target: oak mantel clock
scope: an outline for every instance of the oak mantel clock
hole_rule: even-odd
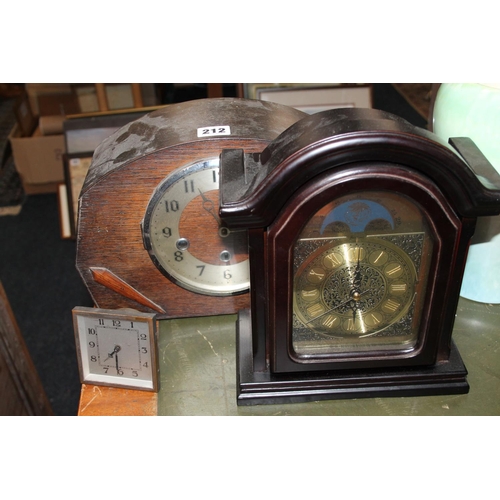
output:
[[[415,127],[394,115],[371,109],[337,109],[309,116],[292,125],[256,156],[241,149],[224,150],[221,155],[220,217],[229,229],[248,229],[251,280],[251,307],[240,312],[238,320],[238,404],[255,404],[355,397],[421,395],[468,392],[467,372],[451,336],[468,246],[478,217],[500,213],[500,177],[469,138],[451,139],[451,147],[427,131]]]
[[[222,98],[197,100],[166,106],[126,125],[103,142],[96,150],[80,196],[77,237],[77,268],[97,307],[107,309],[129,308],[148,313],[155,313],[161,318],[233,313],[249,304],[249,275],[246,234],[230,231],[221,225],[218,214],[219,156],[222,148],[241,148],[254,153],[262,151],[269,142],[294,123],[307,115],[298,110],[277,104],[245,99]]]

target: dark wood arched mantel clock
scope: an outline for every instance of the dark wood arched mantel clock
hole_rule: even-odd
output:
[[[156,313],[162,318],[198,316],[233,313],[249,304],[249,279],[246,235],[240,231],[231,233],[221,226],[218,216],[219,156],[222,148],[243,148],[248,152],[259,152],[288,127],[307,115],[293,108],[269,102],[232,98],[195,100],[166,106],[126,125],[103,142],[96,150],[79,199],[79,206],[76,266],[97,307],[110,309],[130,308],[147,313]]]
[[[288,128],[259,154],[240,148],[223,150],[220,162],[220,218],[230,230],[247,228],[249,241],[251,307],[240,312],[238,320],[238,404],[257,404],[354,397],[424,395],[468,392],[467,372],[451,337],[469,243],[479,216],[500,214],[500,177],[469,138],[452,139],[449,144],[393,115],[372,109],[342,109],[323,112],[304,118]]]

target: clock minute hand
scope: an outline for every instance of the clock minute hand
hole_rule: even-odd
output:
[[[354,271],[353,286],[351,293],[351,297],[354,302],[349,303],[353,313],[353,322],[355,325],[359,301],[362,294],[360,290],[362,281],[360,261],[361,249],[356,242],[357,254],[357,263]]]

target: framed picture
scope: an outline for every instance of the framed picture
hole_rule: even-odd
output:
[[[292,84],[275,84],[253,83],[244,85],[244,96],[248,98],[274,102],[290,106],[310,114],[330,109],[350,107],[372,107],[372,84],[306,84],[302,83]]]
[[[91,163],[93,153],[81,153],[77,154],[67,154],[63,155],[65,183],[59,186],[59,202],[61,226],[61,236],[64,238],[75,238],[76,234],[78,211],[78,199],[89,168]]]

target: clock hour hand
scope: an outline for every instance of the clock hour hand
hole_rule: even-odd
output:
[[[205,196],[203,192],[199,189],[198,189],[203,201],[203,209],[213,216],[219,226],[220,226],[220,220],[218,216],[215,211],[214,203],[208,198]]]
[[[206,197],[202,191],[198,189],[202,198],[203,202],[203,209],[213,216],[219,226],[219,235],[224,238],[230,235],[231,233],[244,231],[247,229],[231,230],[226,227],[221,225],[221,222],[216,212],[214,204],[210,199]]]
[[[365,291],[354,296],[352,296],[348,299],[343,302],[340,303],[329,309],[323,313],[306,322],[306,324],[312,323],[314,321],[324,316],[337,309],[346,305],[350,305],[348,306],[351,307],[350,303],[354,300],[355,301],[359,300],[361,296],[362,296],[370,291],[369,290],[365,290]]]
[[[369,290],[365,290],[364,292],[360,292],[356,289],[353,289],[350,295],[351,295],[349,300],[348,303],[349,308],[351,308],[353,315],[353,322],[355,325],[357,313],[360,309],[359,304],[360,306],[359,302],[361,299],[362,295],[366,294]]]
[[[121,350],[121,347],[118,345],[116,345],[111,353],[108,353],[108,357],[104,360],[104,362],[111,358]]]

